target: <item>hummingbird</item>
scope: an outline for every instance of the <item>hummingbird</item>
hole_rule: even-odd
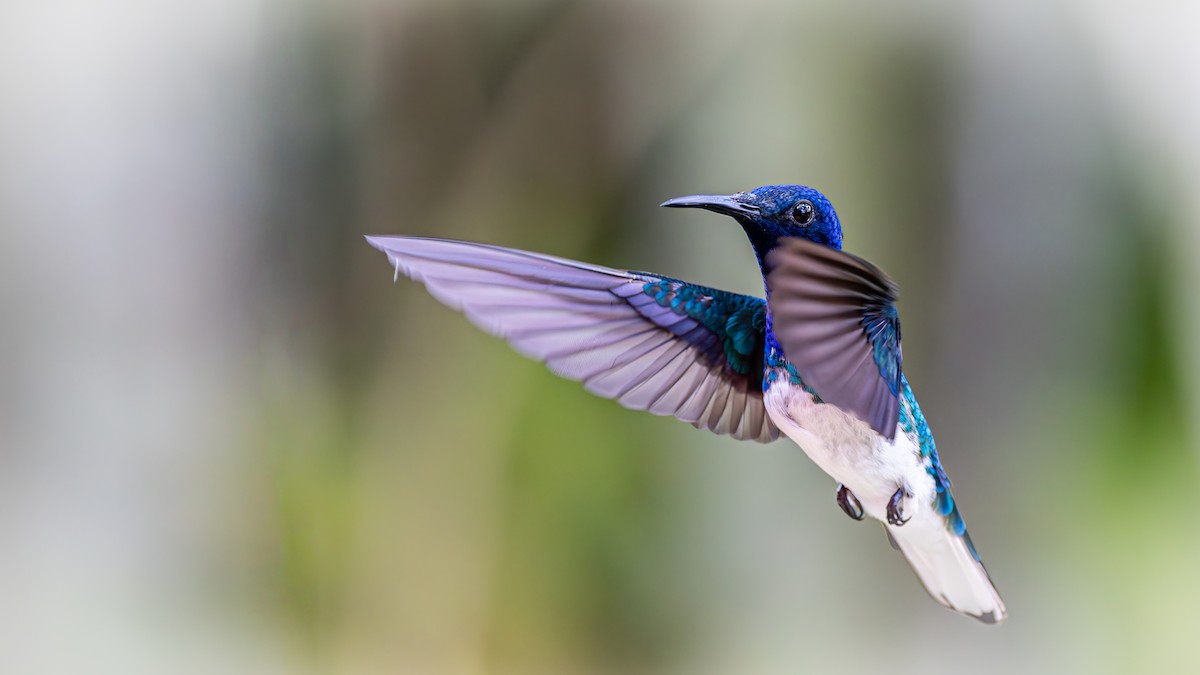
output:
[[[949,609],[995,625],[1007,616],[1005,607],[968,534],[928,424],[903,370],[896,286],[876,265],[842,250],[843,230],[832,204],[820,191],[801,185],[772,185],[730,195],[694,195],[667,200],[663,207],[703,209],[734,218],[748,238],[763,276],[765,298],[727,292],[652,273],[620,270],[537,253],[477,243],[411,236],[367,236],[367,242],[387,255],[396,272],[422,283],[436,299],[459,311],[482,330],[507,340],[518,352],[546,364],[555,374],[581,382],[588,391],[632,409],[678,418],[700,429],[765,444],[786,435],[837,483],[835,502],[850,518],[879,520],[893,548],[900,550],[931,597]]]

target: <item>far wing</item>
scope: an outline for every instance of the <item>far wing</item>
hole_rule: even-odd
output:
[[[766,257],[768,269],[767,283],[773,330],[789,362],[796,368],[803,381],[815,390],[822,400],[852,412],[889,440],[894,439],[898,423],[901,369],[900,324],[894,304],[898,289],[876,266],[856,256],[802,239],[786,239]]]
[[[582,382],[587,390],[633,409],[674,416],[695,426],[740,439],[770,442],[780,434],[765,412],[762,390],[765,301],[646,273],[621,271],[524,251],[474,243],[420,237],[378,236],[366,238],[370,244],[388,255],[397,272],[423,283],[432,295],[452,308],[459,309],[481,329],[508,340],[519,352],[543,362],[556,374]]]

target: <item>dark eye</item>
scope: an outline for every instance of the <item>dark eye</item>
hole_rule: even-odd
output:
[[[816,213],[813,204],[807,200],[801,200],[795,204],[792,210],[792,217],[799,225],[807,225],[811,223]]]

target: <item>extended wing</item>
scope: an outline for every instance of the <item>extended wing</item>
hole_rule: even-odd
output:
[[[853,413],[891,441],[897,430],[901,373],[900,323],[894,304],[898,292],[894,284],[874,265],[856,256],[802,239],[786,239],[766,257],[768,271],[766,278],[774,332],[789,362],[796,368],[802,379],[824,400]]]
[[[765,412],[762,390],[765,302],[760,299],[711,289],[647,273],[622,271],[524,251],[473,243],[421,237],[367,236],[368,243],[387,254],[396,271],[422,283],[440,301],[463,312],[477,327],[508,340],[519,352],[545,363],[554,373],[581,382],[590,391],[633,409],[674,416],[695,426],[740,439],[770,442],[780,434]]]

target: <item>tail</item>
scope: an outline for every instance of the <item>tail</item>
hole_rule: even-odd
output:
[[[894,548],[903,553],[928,592],[937,601],[950,609],[971,616],[987,624],[995,624],[1005,620],[1007,613],[1004,604],[979,558],[956,510],[951,517],[958,527],[951,527],[946,518],[930,510],[924,510],[903,526],[884,525]]]

